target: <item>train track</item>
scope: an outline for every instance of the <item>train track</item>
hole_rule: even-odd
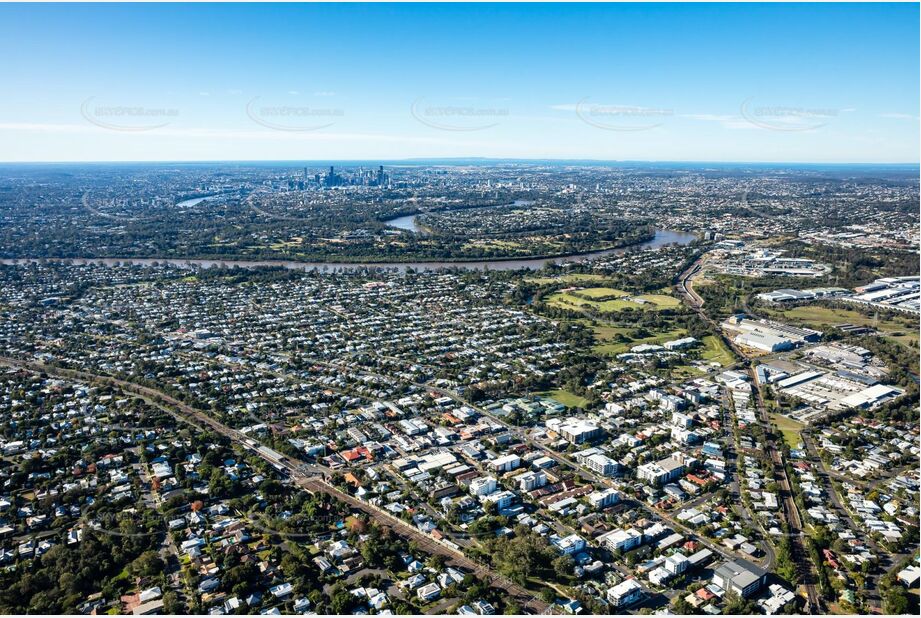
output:
[[[170,413],[179,420],[200,427],[204,426],[227,438],[260,457],[277,468],[284,468],[292,482],[308,492],[327,494],[370,516],[382,525],[391,529],[399,536],[412,539],[422,550],[445,557],[448,563],[473,573],[488,585],[503,590],[524,609],[536,614],[547,614],[549,606],[523,587],[466,556],[462,551],[440,541],[378,507],[362,501],[328,483],[322,476],[310,475],[304,472],[305,462],[292,462],[289,458],[261,449],[259,445],[240,432],[221,423],[209,415],[157,389],[112,377],[79,370],[69,369],[6,357],[0,357],[0,365],[76,380],[106,384],[155,404]]]
[[[784,519],[789,527],[793,558],[807,598],[807,611],[813,613],[821,611],[821,598],[815,585],[816,579],[815,568],[806,549],[802,521],[793,494],[783,457],[772,440],[766,440],[766,446],[772,465],[774,479],[782,499],[784,515]],[[750,358],[730,338],[726,337],[718,324],[703,311],[704,299],[693,290],[693,278],[700,273],[703,267],[703,257],[700,257],[678,276],[675,287],[689,305],[705,322],[709,324],[742,362],[748,364]],[[749,364],[747,370],[752,380],[756,408],[763,427],[769,430],[771,426],[770,421],[753,366]]]
[[[784,518],[790,530],[789,535],[794,562],[807,597],[807,612],[812,613],[819,613],[822,607],[821,598],[815,584],[817,578],[814,566],[805,545],[805,536],[802,520],[794,498],[792,487],[783,457],[772,440],[766,440],[766,446],[772,465],[773,476],[781,497],[784,509]],[[770,418],[765,406],[762,394],[756,378],[753,366],[749,366],[749,373],[754,385],[754,397],[760,420],[764,427],[770,428]]]

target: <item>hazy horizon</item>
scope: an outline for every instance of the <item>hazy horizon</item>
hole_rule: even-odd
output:
[[[66,12],[48,4],[0,5],[0,51],[10,60],[0,70],[7,95],[0,101],[0,160],[10,162],[315,160],[498,159],[775,163],[918,163],[919,13],[918,4],[547,4],[496,5],[356,4],[282,5],[68,5]]]
[[[525,165],[548,164],[620,166],[636,165],[661,166],[710,166],[813,167],[841,168],[845,167],[892,168],[921,168],[921,162],[871,162],[851,161],[833,162],[817,161],[813,162],[799,161],[727,161],[703,160],[628,160],[577,158],[514,158],[492,157],[410,157],[398,159],[373,159],[365,158],[343,159],[233,159],[167,160],[70,160],[48,161],[0,161],[0,166],[57,165],[168,165],[272,164],[299,166],[380,165],[441,165],[520,164]]]

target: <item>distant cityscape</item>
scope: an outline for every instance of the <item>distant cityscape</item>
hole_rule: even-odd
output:
[[[917,602],[918,470],[918,169],[657,166],[503,162],[406,164],[12,165],[3,167],[0,244],[0,378],[4,493],[0,497],[4,609],[17,612],[216,613],[700,613],[880,612]],[[77,584],[57,574],[67,561],[99,561]],[[26,573],[55,582],[53,599],[35,592]]]
[[[0,1],[0,498],[0,614],[7,616],[121,615],[608,616],[918,616],[921,612],[921,10],[919,2],[591,3],[21,3]]]

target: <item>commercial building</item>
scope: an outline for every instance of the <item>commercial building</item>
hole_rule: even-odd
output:
[[[470,493],[475,496],[480,497],[485,496],[497,490],[497,482],[495,478],[491,477],[481,477],[470,480],[469,489]]]
[[[686,571],[689,567],[690,563],[687,557],[680,553],[676,553],[667,557],[663,566],[671,575],[677,575]]]
[[[738,345],[757,350],[768,352],[777,352],[792,349],[794,345],[793,341],[786,337],[757,331],[753,332],[742,333],[736,336],[733,341]]]
[[[647,463],[642,465],[637,468],[637,477],[654,485],[661,485],[677,478],[683,474],[685,470],[685,463],[674,456],[670,456],[659,461]]]
[[[689,347],[694,345],[699,341],[693,337],[686,337],[679,339],[675,340],[667,341],[663,343],[664,348],[668,350],[677,350]]]
[[[767,582],[767,572],[746,560],[737,559],[732,561],[725,562],[718,566],[714,570],[712,581],[725,591],[735,593],[745,598],[752,596]]]
[[[555,418],[549,419],[546,423],[546,427],[550,430],[555,432],[568,441],[573,444],[580,444],[592,441],[602,436],[604,432],[602,428],[588,420],[571,417],[565,419]]]
[[[584,459],[584,465],[591,470],[599,474],[606,476],[613,476],[618,472],[621,466],[619,462],[602,454],[594,454]]]
[[[821,337],[821,332],[806,328],[795,327],[769,320],[751,320],[742,315],[736,315],[727,319],[723,324],[724,329],[737,333],[733,340],[739,345],[768,352],[774,352],[790,349],[808,342],[817,342]]]
[[[900,396],[905,392],[900,389],[892,386],[882,384],[878,384],[848,396],[841,400],[841,404],[846,407],[853,407],[863,409],[871,409]]]
[[[522,491],[531,491],[547,484],[547,475],[542,471],[529,471],[513,477],[514,479],[519,485],[519,489]]]
[[[507,472],[515,469],[519,467],[521,463],[521,460],[519,456],[514,454],[510,454],[492,460],[489,464],[492,469],[499,473]]]
[[[482,497],[482,501],[485,503],[495,503],[498,509],[503,509],[511,505],[516,498],[516,496],[513,492],[506,490],[502,491],[497,491],[489,494]]]
[[[619,502],[622,498],[622,494],[617,490],[613,488],[609,488],[602,490],[593,492],[587,495],[587,499],[590,505],[596,509],[602,509]]]
[[[624,552],[639,546],[643,543],[643,533],[633,527],[625,530],[621,529],[613,531],[602,537],[607,547],[612,551],[619,551]]]
[[[550,539],[551,544],[563,555],[573,555],[585,549],[586,545],[585,540],[580,537],[580,536],[573,534],[561,538],[554,535]]]
[[[756,298],[765,302],[774,303],[801,302],[809,301],[821,298],[828,298],[841,296],[847,294],[849,290],[842,288],[813,288],[804,290],[788,289],[780,289],[769,292],[757,294]]]

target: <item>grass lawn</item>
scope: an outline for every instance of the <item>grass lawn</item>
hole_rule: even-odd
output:
[[[520,242],[516,241],[510,241],[494,239],[479,239],[477,240],[472,240],[465,243],[464,248],[477,248],[481,247],[503,249],[514,250],[518,251],[524,249],[524,245]]]
[[[589,287],[573,292],[573,295],[582,296],[586,296],[590,298],[621,297],[629,296],[629,293],[619,289],[606,287]]]
[[[556,277],[529,277],[524,280],[541,285],[549,284],[566,283],[598,282],[608,280],[604,275],[596,274],[589,274],[573,273]]]
[[[669,295],[661,294],[646,294],[635,297],[655,304],[659,308],[673,308],[678,307],[681,303],[678,299]]]
[[[570,408],[579,407],[583,407],[588,404],[588,400],[569,391],[562,389],[543,392],[539,394],[553,399]]]
[[[677,339],[687,336],[687,330],[680,328],[659,332],[649,337],[634,339],[630,338],[629,334],[634,328],[606,327],[594,327],[596,338],[602,342],[594,347],[595,352],[604,355],[614,355],[629,351],[631,347],[642,344],[660,344],[666,341]],[[610,341],[617,333],[627,337],[628,341],[624,342]]]
[[[654,294],[631,296],[626,292],[612,288],[595,287],[572,292],[558,292],[550,296],[547,300],[548,304],[559,308],[580,310],[589,307],[601,313],[613,313],[629,309],[654,311],[674,308],[680,305],[680,301],[673,297],[661,294]],[[607,300],[590,300],[593,298],[604,298]],[[618,298],[609,298],[614,296]]]
[[[701,359],[711,362],[717,362],[724,367],[733,363],[734,357],[732,353],[725,345],[719,337],[712,335],[708,335],[701,340],[705,347],[701,354]]]
[[[784,441],[792,448],[798,448],[801,442],[801,432],[806,425],[788,417],[776,414],[771,414],[770,417],[773,424],[775,424],[782,434]]]
[[[698,377],[706,371],[691,365],[679,365],[671,368],[670,371],[671,375],[675,377],[690,378]]]
[[[300,246],[302,239],[297,238],[287,241],[282,241],[273,243],[269,245],[269,248],[276,250],[282,250],[294,248]]]
[[[593,330],[596,337],[600,340],[606,340],[614,338],[617,334],[622,334],[626,336],[633,329],[629,327],[598,325],[592,325],[589,320],[583,320],[580,322]]]

